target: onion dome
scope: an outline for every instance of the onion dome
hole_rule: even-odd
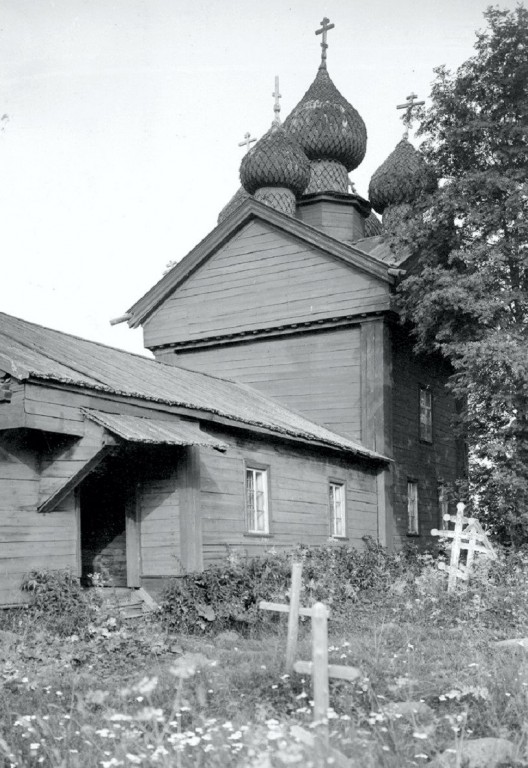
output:
[[[297,143],[292,140],[281,126],[274,123],[270,129],[244,157],[240,167],[240,176],[243,187],[249,194],[253,194],[261,187],[283,187],[292,191],[298,197],[304,192],[309,180],[309,163],[307,157]]]
[[[366,219],[364,223],[365,237],[370,237],[380,235],[382,231],[382,223],[372,211]]]
[[[423,194],[433,191],[436,187],[436,178],[421,153],[404,137],[385,161],[374,173],[369,184],[369,199],[376,213],[382,214],[387,207],[415,201]]]
[[[336,161],[344,166],[347,172],[357,168],[365,156],[367,136],[365,124],[357,111],[341,94],[332,81],[325,67],[320,67],[315,79],[299,103],[285,121],[284,126],[290,136],[298,142],[310,160],[315,161],[323,160]]]
[[[251,196],[242,186],[237,191],[220,212],[218,216],[218,224],[225,220],[228,216],[242,205]]]

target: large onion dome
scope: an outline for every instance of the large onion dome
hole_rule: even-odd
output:
[[[411,203],[419,198],[422,194],[433,191],[436,186],[436,179],[421,153],[404,137],[385,161],[374,173],[369,184],[369,199],[376,213],[382,214],[387,207],[407,203]]]
[[[304,191],[308,183],[310,170],[308,159],[298,144],[289,137],[281,126],[274,123],[270,129],[243,158],[240,168],[240,179],[245,190],[250,194],[254,194],[259,189],[265,187],[283,187],[290,190],[296,196],[300,196]]]
[[[284,126],[290,136],[298,142],[310,160],[321,160],[338,161],[349,172],[359,166],[365,156],[367,136],[365,124],[356,109],[346,101],[334,84],[325,68],[320,68],[315,79],[299,103],[285,121]]]

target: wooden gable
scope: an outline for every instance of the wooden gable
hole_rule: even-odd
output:
[[[205,257],[198,268],[178,284],[144,323],[145,347],[153,348],[163,345],[290,325],[303,324],[387,310],[389,300],[389,281],[371,270],[368,262],[363,270],[360,264],[352,264],[292,233],[279,229],[262,219],[253,217],[210,257]],[[322,236],[325,241],[332,243],[330,238]]]

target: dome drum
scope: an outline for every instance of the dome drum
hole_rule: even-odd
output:
[[[316,160],[311,162],[310,167],[310,181],[306,189],[304,194],[321,193],[330,192],[347,193],[349,184],[348,175],[345,166],[339,162],[330,160]]]

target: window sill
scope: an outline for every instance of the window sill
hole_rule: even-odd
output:
[[[342,541],[349,541],[349,537],[347,536],[343,536],[331,535],[330,538],[331,540]]]
[[[418,532],[407,532],[406,536],[409,537],[415,538],[420,537],[420,533]]]
[[[249,538],[273,538],[273,534],[267,533],[249,532],[245,532],[242,536]]]

